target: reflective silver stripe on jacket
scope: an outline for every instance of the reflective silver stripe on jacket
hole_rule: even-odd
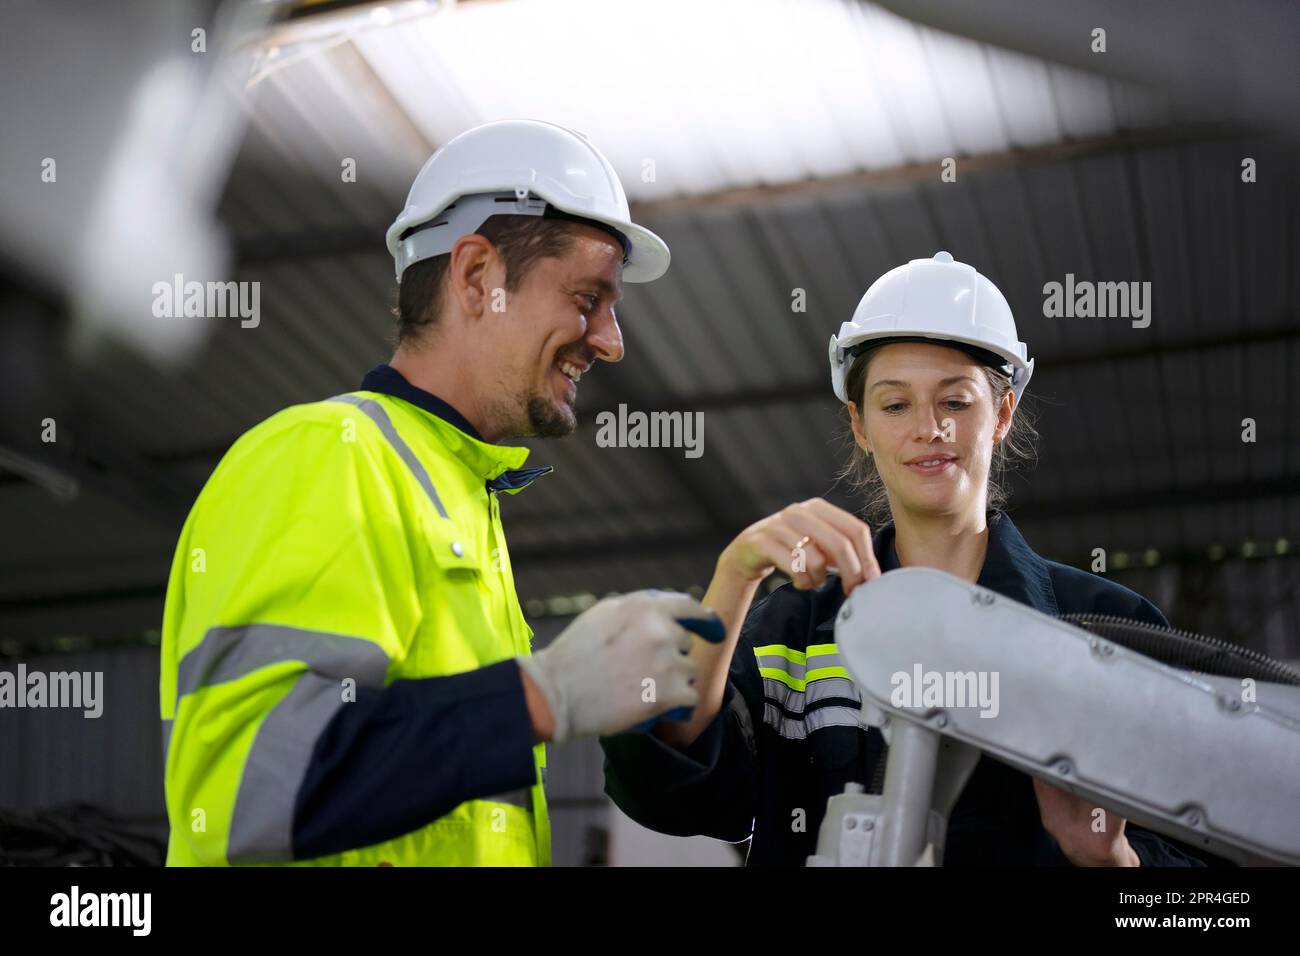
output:
[[[351,404],[357,407],[375,422],[386,439],[406,464],[428,496],[441,517],[447,518],[448,514],[439,497],[427,471],[411,449],[398,433],[387,413],[377,401],[351,394],[345,394],[332,397],[327,401]]]
[[[335,714],[344,704],[338,680],[307,674],[300,677],[293,689],[265,717],[258,729],[246,760],[233,811],[227,854],[230,864],[244,864],[292,860],[292,831],[296,796],[307,771],[317,738]]]
[[[797,691],[777,679],[764,677],[763,684],[765,698],[769,701],[778,704],[786,710],[795,714],[802,714],[810,704],[829,698],[841,698],[861,703],[860,693],[852,680],[841,677],[831,677],[818,679],[808,685],[806,691]]]
[[[291,859],[294,804],[318,737],[344,702],[341,681],[352,677],[358,686],[383,687],[390,657],[375,643],[357,638],[278,625],[258,624],[235,627],[209,629],[202,642],[184,656],[178,669],[178,701],[187,694],[251,674],[267,666],[292,661],[305,663],[310,671],[299,676],[293,689],[265,716],[254,737],[236,795],[227,854],[230,863],[276,862]]]
[[[792,661],[780,655],[758,655],[756,652],[755,657],[759,667],[773,668],[781,671],[798,680],[805,680],[806,673],[829,667],[846,667],[846,662],[839,653],[813,655],[806,657],[806,664]]]
[[[253,624],[209,629],[200,644],[185,654],[178,667],[177,700],[204,687],[237,679],[269,665],[290,661],[302,661],[314,672],[340,680],[351,676],[359,686],[383,687],[390,658],[377,644],[359,638],[280,625]]]
[[[767,701],[764,708],[764,722],[771,727],[783,738],[795,740],[803,739],[816,730],[832,726],[866,727],[860,718],[860,711],[857,707],[833,706],[820,708],[798,718],[787,716],[778,707]]]

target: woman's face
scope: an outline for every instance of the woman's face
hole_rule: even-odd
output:
[[[1009,389],[998,409],[993,408],[991,388],[982,366],[964,352],[938,344],[892,343],[880,349],[870,360],[860,405],[849,404],[857,445],[871,453],[888,492],[892,509],[931,514],[958,514],[984,509],[992,450],[1008,431],[1016,399]],[[939,458],[939,465],[924,465],[918,462]]]

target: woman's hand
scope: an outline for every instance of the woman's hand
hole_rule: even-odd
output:
[[[660,739],[681,751],[689,747],[718,713],[724,695],[729,664],[736,649],[743,624],[760,582],[778,568],[791,577],[796,587],[806,589],[822,585],[833,569],[840,573],[845,593],[882,573],[873,551],[870,528],[855,516],[817,497],[788,507],[748,527],[730,543],[719,558],[712,581],[702,603],[716,613],[726,625],[726,639],[718,645],[696,639],[691,653],[697,666],[696,687],[701,697],[689,722],[661,721],[653,731]]]
[[[1034,776],[1033,783],[1043,826],[1057,841],[1068,860],[1076,866],[1141,866],[1140,860],[1125,836],[1126,819],[1097,807],[1092,800],[1069,793]],[[1094,828],[1094,820],[1100,821],[1100,833]],[[1100,809],[1102,816],[1095,815]]]
[[[758,582],[778,569],[790,577],[797,589],[821,587],[829,573],[839,573],[845,594],[882,573],[873,550],[870,527],[854,515],[820,498],[813,498],[790,506],[748,527],[729,544],[719,559],[718,572],[743,582]]]

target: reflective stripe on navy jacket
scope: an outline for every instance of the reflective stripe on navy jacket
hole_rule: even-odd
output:
[[[821,589],[799,591],[787,584],[754,605],[747,616],[732,663],[720,714],[683,753],[646,734],[624,734],[604,739],[606,791],[628,816],[653,830],[683,836],[700,834],[737,843],[751,837],[747,865],[803,866],[814,850],[827,800],[853,781],[869,786],[885,743],[880,731],[859,722],[860,697],[852,682],[832,669],[810,677],[819,664],[833,663],[834,617],[844,599],[839,580],[832,576]],[[1069,865],[1054,839],[1043,829],[1030,776],[982,756],[950,819],[944,865]],[[1168,622],[1151,602],[1121,584],[1035,555],[1006,514],[989,513],[989,541],[978,584],[1051,615],[1081,612],[1117,614],[1164,626]],[[1197,866],[1224,862],[1130,824],[1125,832],[1144,866]],[[873,545],[883,573],[899,568],[892,522],[875,533]],[[798,679],[772,680],[773,664],[809,674],[806,689]]]

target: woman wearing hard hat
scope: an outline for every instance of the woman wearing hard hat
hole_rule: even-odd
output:
[[[833,389],[846,408],[855,444],[847,473],[865,493],[869,524],[819,498],[792,505],[746,529],[723,551],[704,602],[729,624],[726,643],[696,648],[701,702],[690,721],[660,724],[653,732],[604,738],[607,792],[630,817],[653,830],[680,835],[702,834],[737,843],[751,837],[749,865],[803,865],[813,853],[828,799],[851,782],[867,785],[883,771],[884,737],[859,719],[860,695],[844,670],[834,643],[833,620],[846,594],[859,584],[904,565],[937,568],[1049,613],[1112,613],[1166,625],[1157,607],[1124,586],[1035,555],[1003,509],[1002,474],[1009,460],[1032,453],[1033,427],[1017,407],[1034,368],[1005,299],[991,281],[945,252],[892,269],[873,283],[829,347]],[[1092,803],[982,756],[949,819],[944,865],[1203,865],[1209,857],[1108,814],[1108,826],[1096,833]],[[778,569],[792,579],[750,609],[760,581]]]

